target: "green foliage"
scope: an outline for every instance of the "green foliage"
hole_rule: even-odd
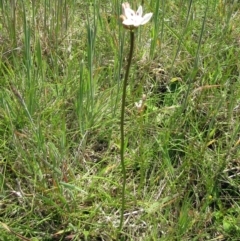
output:
[[[116,240],[120,218],[122,177],[119,152],[120,144],[119,126],[121,101],[121,89],[129,46],[129,37],[118,21],[121,5],[120,1],[72,1],[62,0],[16,1],[0,0],[0,206],[0,222],[1,240],[19,240],[21,236],[29,240]],[[125,117],[126,149],[126,184],[124,224],[124,240],[239,240],[239,205],[239,147],[240,53],[239,3],[220,0],[210,1],[157,1],[153,1],[131,1],[134,9],[142,2],[144,12],[154,12],[152,22],[137,29],[133,63],[128,80]],[[142,93],[147,95],[145,110],[139,113],[134,104],[142,98]]]

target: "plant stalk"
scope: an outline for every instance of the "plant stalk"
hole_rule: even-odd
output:
[[[120,158],[121,156],[121,165],[123,176],[122,195],[121,215],[119,229],[120,233],[123,227],[124,216],[125,204],[125,196],[126,180],[126,176],[125,161],[124,157],[125,151],[125,144],[124,125],[125,110],[126,98],[126,90],[129,73],[132,59],[134,46],[134,30],[131,30],[130,33],[130,48],[128,61],[125,76],[123,86],[122,98],[121,117],[120,127],[121,137]]]

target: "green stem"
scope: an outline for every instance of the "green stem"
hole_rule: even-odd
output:
[[[124,118],[125,112],[126,96],[126,92],[127,82],[129,74],[132,58],[133,54],[134,44],[134,32],[132,29],[130,32],[130,49],[127,67],[124,80],[123,87],[122,98],[121,117],[120,127],[121,137],[121,148],[120,152],[121,160],[121,164],[123,176],[122,194],[122,198],[121,215],[120,220],[119,231],[121,232],[123,225],[124,218],[125,202],[125,197],[126,177],[126,172],[124,158],[125,149],[125,145],[124,136],[125,138],[124,131]]]

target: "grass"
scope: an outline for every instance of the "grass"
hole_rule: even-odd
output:
[[[1,240],[117,240],[121,211],[122,172],[120,162],[120,126],[121,90],[130,40],[128,32],[118,22],[121,3],[117,1],[84,1],[10,1],[0,0],[0,7],[0,148],[0,222]],[[124,221],[122,240],[238,240],[240,234],[239,179],[240,161],[239,157],[240,65],[239,3],[220,0],[210,1],[160,1],[144,1],[144,12],[153,12],[154,16],[151,22],[137,30],[133,62],[130,72],[125,117],[126,146],[125,161],[127,179],[126,186]],[[147,95],[145,111],[139,114],[134,104],[140,100],[143,94]],[[140,2],[133,1],[134,9]]]

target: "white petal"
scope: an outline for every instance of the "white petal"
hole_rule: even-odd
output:
[[[143,12],[142,7],[141,5],[140,5],[136,13],[136,15],[142,17]]]
[[[143,18],[139,16],[135,16],[134,21],[134,26],[136,27],[140,26],[143,20]]]
[[[141,24],[142,25],[146,24],[151,18],[153,14],[151,13],[147,13],[149,14],[145,14],[142,19]]]
[[[135,12],[131,9],[130,8],[126,8],[125,11],[125,15],[127,18],[128,19],[132,19],[136,16]]]
[[[142,23],[136,22],[132,25],[135,27],[139,27],[141,24]]]
[[[134,21],[130,19],[126,19],[121,23],[124,25],[125,25],[129,26],[134,25]]]
[[[127,8],[130,8],[130,4],[127,2],[123,3],[122,4],[122,12],[124,16],[125,14],[125,12]]]

